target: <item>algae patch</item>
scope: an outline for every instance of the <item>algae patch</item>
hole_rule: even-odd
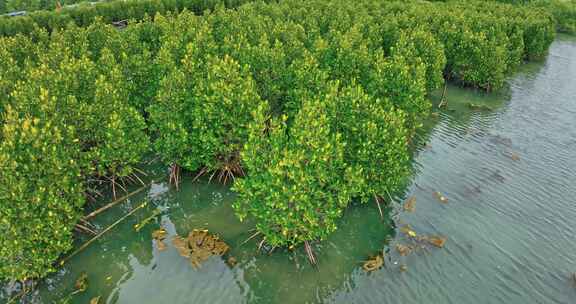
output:
[[[180,236],[176,236],[172,239],[172,243],[179,253],[182,256],[189,259],[192,266],[196,269],[200,267],[202,263],[212,256],[222,256],[227,253],[230,248],[227,244],[216,235],[208,233],[208,230],[201,230],[195,229],[190,232],[186,238]]]
[[[383,266],[384,262],[384,260],[382,256],[378,254],[375,257],[371,258],[364,262],[363,266],[362,266],[365,271],[370,272],[374,271],[381,268]]]

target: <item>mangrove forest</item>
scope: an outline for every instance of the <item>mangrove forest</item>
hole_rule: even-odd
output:
[[[347,0],[116,0],[93,2],[32,0],[6,0],[0,8],[0,66],[0,303],[361,303],[567,303],[576,298],[575,229],[576,162],[576,0],[441,1]]]

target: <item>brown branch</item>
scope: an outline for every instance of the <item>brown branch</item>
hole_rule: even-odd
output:
[[[263,246],[265,242],[265,238],[263,238],[259,244],[258,247],[258,252],[260,252],[262,247]]]
[[[112,229],[120,223],[140,209],[146,206],[148,202],[146,201],[136,207],[124,216],[115,222],[99,233],[94,237],[85,243],[73,252],[71,254],[60,261],[60,266],[64,265],[64,264],[74,256],[86,248],[92,243],[104,235],[104,234]]]
[[[374,195],[374,197],[376,204],[378,208],[381,219],[382,220],[384,219],[383,212],[380,205],[380,201],[377,195]]]
[[[86,220],[95,216],[107,210],[124,201],[134,195],[141,192],[148,187],[155,181],[153,180],[146,185],[122,197],[113,201],[98,209],[90,213],[82,218],[82,220]]]
[[[259,235],[261,233],[258,231],[255,233],[243,242],[237,247],[239,247],[245,244],[251,240],[252,239]]]
[[[446,98],[446,103],[445,101],[444,103],[447,89],[447,83],[445,83],[444,86],[443,92],[441,97],[440,102],[438,106],[438,108],[442,108],[443,106],[447,106],[447,100]]]
[[[305,248],[305,250],[308,256],[308,258],[310,262],[313,266],[317,266],[317,262],[312,249],[308,241],[306,241],[304,242]]]
[[[80,224],[76,224],[75,227],[75,228],[81,232],[84,232],[89,234],[96,235],[97,233],[93,230],[87,227]]]

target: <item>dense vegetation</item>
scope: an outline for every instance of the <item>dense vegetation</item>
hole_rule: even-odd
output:
[[[157,14],[177,13],[185,9],[200,15],[206,10],[210,10],[219,5],[232,8],[251,1],[252,0],[111,0],[109,1],[98,1],[98,3],[80,3],[79,5],[71,7],[65,7],[60,10],[56,11],[43,10],[31,12],[24,16],[12,17],[4,17],[0,16],[0,36],[11,36],[19,33],[28,34],[32,33],[37,27],[43,28],[50,32],[54,30],[64,28],[70,23],[83,27],[88,26],[96,21],[96,19],[100,19],[107,23],[131,19],[138,20],[142,20]]]
[[[576,33],[576,0],[491,0],[495,1],[537,8],[544,9],[550,12],[555,17],[558,32],[572,33],[572,34]]]
[[[25,16],[13,17],[9,18],[0,16],[0,36],[11,36],[19,33],[30,34],[37,26],[50,31],[66,27],[70,23],[84,27],[93,23],[99,17],[107,23],[124,20],[142,20],[154,15],[180,12],[186,9],[200,15],[206,10],[213,10],[218,4],[230,8],[237,7],[252,0],[121,0],[102,0],[97,3],[90,3],[80,0],[72,0],[60,1],[60,4],[79,4],[74,6],[65,7],[60,10],[54,10],[56,0],[9,0],[5,2],[0,0],[0,13],[11,10],[24,9],[31,11]],[[552,14],[555,20],[557,30],[561,32],[576,33],[576,0],[483,0],[489,2],[488,9],[495,1],[522,6],[529,10],[544,10]],[[479,5],[477,0],[429,0],[433,1],[471,3],[475,6]],[[259,0],[267,2],[275,2],[278,0]]]
[[[59,3],[61,6],[74,4],[85,0],[6,0],[1,2],[0,7],[0,14],[2,13],[18,11],[25,11],[48,10],[53,10],[57,8]]]
[[[326,237],[337,228],[337,222],[350,201],[383,203],[388,194],[401,189],[410,170],[408,144],[431,108],[427,93],[443,85],[445,76],[468,86],[491,90],[501,88],[507,75],[525,60],[543,57],[554,37],[554,20],[546,11],[503,4],[479,2],[430,3],[426,2],[288,0],[277,3],[254,2],[230,11],[221,7],[202,17],[189,12],[145,19],[120,31],[98,19],[85,28],[70,24],[64,29],[33,28],[28,35],[0,38],[1,131],[0,136],[0,278],[21,280],[40,277],[53,270],[52,263],[72,245],[71,230],[95,184],[105,180],[113,185],[136,174],[138,165],[152,151],[171,167],[174,180],[178,181],[179,167],[196,174],[207,173],[233,183],[239,197],[233,205],[238,216],[256,218],[257,228],[272,246],[292,246]]]

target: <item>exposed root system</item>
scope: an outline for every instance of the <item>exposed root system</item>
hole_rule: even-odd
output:
[[[313,266],[317,266],[317,261],[314,254],[312,249],[308,241],[306,241],[304,242],[305,248],[305,250],[307,254],[308,258],[310,262]]]
[[[207,167],[202,168],[192,180],[195,181],[205,174],[210,173],[209,182],[211,182],[215,177],[219,183],[226,184],[229,182],[233,182],[237,177],[245,176],[246,175],[243,169],[240,164],[239,153],[235,153],[233,156],[224,158],[220,156],[216,170],[212,170]]]
[[[380,203],[380,198],[376,195],[374,195],[374,198],[379,211],[380,216],[383,221],[384,217],[382,209]]]
[[[170,168],[169,183],[175,185],[177,190],[179,189],[179,185],[181,180],[181,167],[176,164],[172,164]]]

